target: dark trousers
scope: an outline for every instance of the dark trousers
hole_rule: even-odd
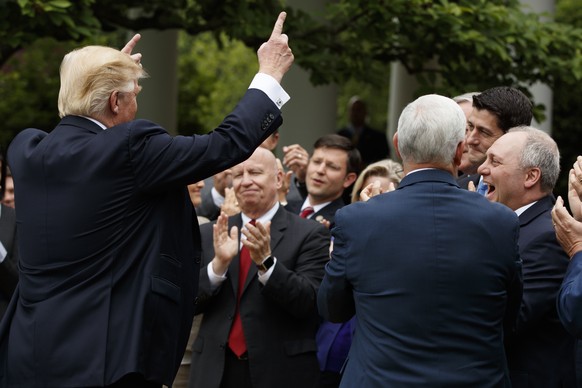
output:
[[[225,359],[225,366],[220,387],[221,388],[252,388],[248,357],[244,356],[240,358],[238,357],[227,347]]]

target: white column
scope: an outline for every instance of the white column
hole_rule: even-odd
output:
[[[390,89],[388,105],[388,123],[387,134],[391,151],[391,159],[398,160],[396,152],[392,143],[393,136],[397,130],[397,125],[400,114],[407,104],[414,100],[414,93],[419,85],[414,76],[411,76],[400,62],[394,62],[391,64],[390,75]]]
[[[548,133],[551,133],[552,125],[553,101],[553,92],[548,85],[538,82],[529,87],[530,91],[536,104],[543,104],[545,107],[545,120],[541,123],[534,121],[531,125]],[[555,4],[554,0],[521,0],[522,8],[525,12],[545,13],[550,15],[553,15],[555,11]]]
[[[283,124],[280,130],[280,137],[277,155],[282,156],[282,146],[297,143],[301,145],[311,152],[316,139],[326,134],[336,132],[337,98],[337,85],[328,85],[315,87],[309,80],[309,74],[295,62],[291,70],[285,75],[282,85],[292,98],[283,108]],[[326,0],[289,0],[287,5],[307,12],[311,15],[323,15]],[[293,50],[293,37],[292,35],[288,37],[290,46]]]
[[[175,135],[177,123],[177,102],[178,98],[177,83],[177,40],[178,34],[177,30],[160,31],[156,30],[139,31],[142,37],[134,52],[143,53],[142,63],[150,77],[139,81],[143,88],[138,98],[138,112],[137,117],[153,121],[165,128],[169,132]]]

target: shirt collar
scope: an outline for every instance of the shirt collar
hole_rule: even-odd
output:
[[[271,221],[274,216],[278,210],[280,206],[278,200],[273,207],[264,214],[255,220],[257,221],[264,225],[266,222]],[[252,219],[243,213],[241,213],[243,227],[252,220]]]
[[[321,204],[315,205],[311,205],[309,199],[309,197],[307,197],[304,202],[301,208],[301,211],[308,207],[312,207],[314,210],[313,214],[317,213],[318,212],[323,208],[332,202],[333,201],[329,201]]]
[[[527,209],[534,205],[537,201],[535,201],[531,203],[523,206],[515,210],[515,214],[516,213],[518,217],[519,216],[524,213]]]

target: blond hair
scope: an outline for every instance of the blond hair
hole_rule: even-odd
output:
[[[91,117],[100,116],[106,112],[110,95],[113,91],[132,92],[138,79],[147,77],[146,71],[127,54],[112,48],[101,46],[88,46],[73,51],[64,56],[60,69],[61,87],[59,92],[58,103],[59,114],[61,118],[68,115],[79,115]]]
[[[383,159],[367,166],[359,176],[354,184],[351,197],[351,204],[360,200],[360,192],[364,189],[363,184],[370,177],[384,177],[390,180],[397,187],[402,179],[403,169],[401,164],[390,159]]]

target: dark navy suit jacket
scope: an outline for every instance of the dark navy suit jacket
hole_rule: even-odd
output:
[[[567,333],[559,321],[556,308],[556,298],[570,260],[558,242],[552,225],[551,212],[555,199],[550,195],[539,200],[519,216],[520,225],[519,250],[523,265],[523,297],[515,331],[507,336],[507,356],[513,388],[553,388],[576,387],[574,363],[575,347],[575,339]]]
[[[359,202],[345,206],[335,214],[334,247],[318,296],[319,311],[324,318],[334,322],[345,321],[356,315],[356,329],[340,387],[509,387],[510,383],[503,343],[504,322],[508,329],[515,319],[521,297],[521,265],[517,243],[519,228],[517,216],[505,206],[490,202],[479,194],[460,189],[451,174],[438,170],[421,170],[407,175],[395,191],[379,195],[366,202]]]
[[[5,318],[0,325],[0,387],[102,386],[113,383],[128,373],[141,373],[149,380],[170,385],[180,364],[192,324],[200,259],[200,237],[195,215],[185,186],[243,161],[281,122],[280,110],[263,92],[250,88],[235,109],[213,133],[201,136],[170,136],[164,129],[149,121],[137,120],[104,130],[90,120],[74,116],[65,117],[50,134],[34,129],[26,129],[14,139],[8,151],[8,160],[13,173],[18,201],[17,217],[21,266],[20,281]]]

